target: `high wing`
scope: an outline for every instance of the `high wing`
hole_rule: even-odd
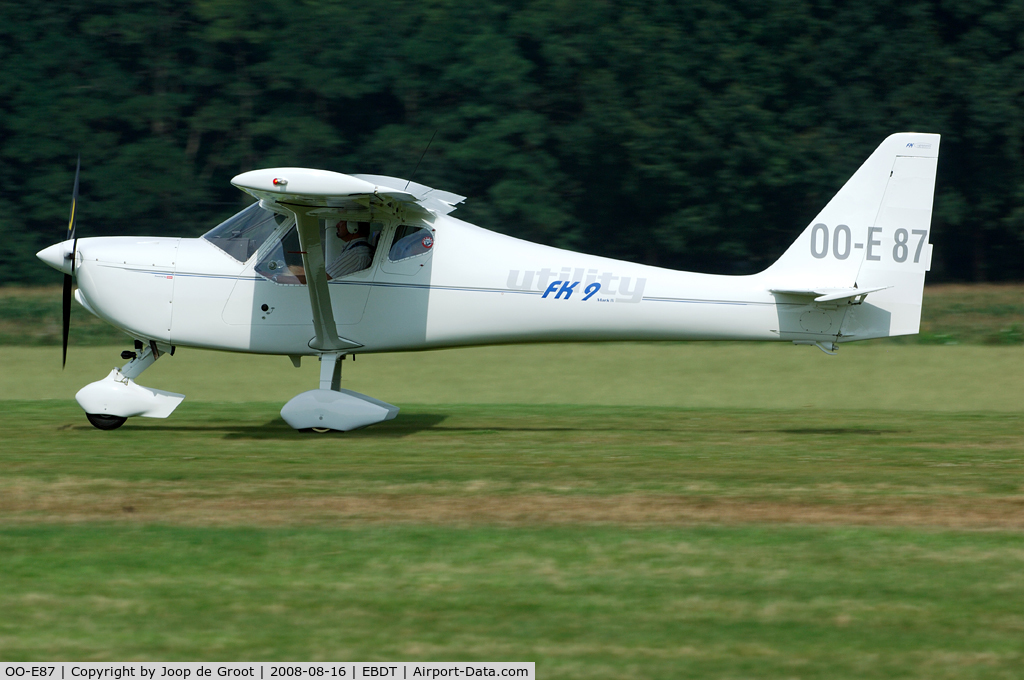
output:
[[[232,179],[232,184],[259,199],[263,207],[278,212],[286,211],[295,215],[302,258],[312,310],[315,335],[309,347],[329,352],[359,347],[357,343],[339,337],[331,303],[318,219],[326,215],[354,221],[372,221],[383,216],[403,222],[414,220],[433,221],[434,216],[450,213],[465,197],[396,178],[373,175],[349,175],[323,170],[289,167],[255,170],[241,174]]]
[[[232,184],[262,201],[281,204],[290,203],[336,209],[341,213],[347,209],[358,210],[359,205],[365,210],[394,214],[406,210],[414,215],[427,216],[426,214],[443,215],[452,212],[457,204],[465,200],[464,196],[431,188],[424,185],[397,178],[377,175],[350,175],[317,169],[284,167],[256,170],[241,174],[232,179]]]

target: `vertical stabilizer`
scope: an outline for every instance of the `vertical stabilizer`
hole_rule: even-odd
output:
[[[763,272],[770,289],[780,291],[864,290],[873,292],[863,297],[848,297],[839,303],[841,314],[826,310],[836,322],[828,332],[840,341],[918,333],[925,273],[930,269],[932,250],[929,237],[940,136],[935,134],[899,133],[886,138],[776,263]],[[808,306],[836,306],[836,300],[803,300]],[[796,304],[794,296],[786,296],[779,301]]]

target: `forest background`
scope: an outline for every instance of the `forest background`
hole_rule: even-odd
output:
[[[130,234],[198,236],[244,205],[247,198],[228,183],[236,173],[260,167],[295,165],[409,178],[422,155],[415,181],[468,196],[456,215],[487,228],[556,246],[679,269],[731,274],[756,272],[778,257],[885,136],[901,130],[943,134],[931,240],[936,247],[930,281],[1024,281],[1024,1],[841,2],[793,0],[603,2],[456,0],[377,0],[373,3],[241,0],[0,1],[0,284],[53,283],[60,277],[33,257],[37,250],[64,237],[76,157],[82,157],[78,236]]]

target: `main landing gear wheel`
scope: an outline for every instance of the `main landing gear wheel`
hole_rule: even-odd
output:
[[[103,430],[113,430],[119,428],[127,421],[127,417],[122,417],[104,414],[86,414],[89,421],[94,427]]]

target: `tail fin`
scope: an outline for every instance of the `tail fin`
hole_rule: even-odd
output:
[[[940,138],[937,134],[897,133],[886,138],[776,263],[762,273],[772,290],[787,301],[822,306],[846,306],[845,312],[826,333],[841,341],[918,333],[925,274],[931,267],[932,245],[928,242]]]

